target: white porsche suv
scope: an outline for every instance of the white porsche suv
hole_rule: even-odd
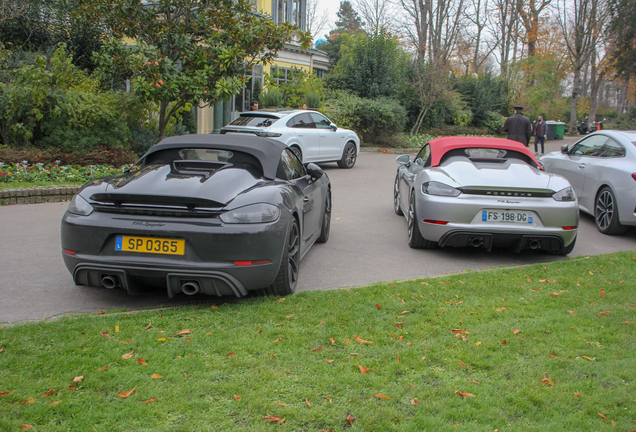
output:
[[[242,133],[271,138],[280,141],[289,146],[303,163],[337,162],[340,168],[353,168],[360,150],[360,140],[356,133],[347,129],[339,128],[321,113],[310,110],[305,110],[283,109],[285,110],[260,110],[241,113],[240,116],[221,129],[221,134]]]

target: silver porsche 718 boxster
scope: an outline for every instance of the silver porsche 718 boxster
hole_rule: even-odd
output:
[[[399,215],[404,214],[408,222],[408,242],[410,247],[431,249],[437,246],[472,247],[490,250],[494,247],[509,247],[516,251],[531,249],[553,254],[566,255],[572,251],[576,240],[579,217],[576,196],[569,182],[563,177],[545,172],[530,151],[521,143],[505,139],[474,137],[446,137],[432,140],[424,145],[413,161],[407,154],[396,158],[399,165],[394,186],[394,212]]]

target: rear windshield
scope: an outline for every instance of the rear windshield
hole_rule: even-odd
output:
[[[207,163],[210,168],[216,170],[230,168],[246,169],[256,177],[262,176],[263,172],[260,161],[254,156],[246,153],[241,152],[210,148],[188,148],[186,147],[161,150],[150,154],[143,162],[141,166],[156,165],[165,165],[169,164],[179,168],[186,168],[189,166],[200,170]],[[172,164],[176,162],[182,162],[177,164]]]
[[[534,160],[524,153],[513,150],[506,149],[478,148],[460,148],[451,150],[445,153],[439,162],[441,164],[453,156],[462,156],[467,158],[474,162],[503,162],[509,159],[514,159],[521,160],[534,167],[538,167]]]
[[[272,117],[264,115],[255,115],[243,114],[228,124],[231,126],[264,127],[269,127],[275,123],[279,119],[275,117]]]

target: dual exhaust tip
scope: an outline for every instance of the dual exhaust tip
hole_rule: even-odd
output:
[[[473,237],[468,240],[468,244],[473,247],[476,248],[482,247],[484,243],[484,238],[482,237]],[[528,248],[533,250],[537,250],[541,248],[541,244],[540,240],[536,239],[531,239],[527,244]]]
[[[116,275],[102,275],[101,282],[102,286],[108,289],[113,289],[117,287],[121,287],[120,278]],[[182,283],[181,288],[182,292],[187,295],[194,295],[202,291],[198,281],[186,281]]]

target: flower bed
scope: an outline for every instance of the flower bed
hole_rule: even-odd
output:
[[[93,165],[87,166],[73,165],[61,166],[58,164],[47,165],[40,163],[30,166],[27,160],[17,164],[10,164],[0,163],[0,183],[15,183],[18,188],[20,182],[59,182],[80,183],[85,182],[95,178],[120,174],[130,168],[130,164],[118,168],[106,165]]]

